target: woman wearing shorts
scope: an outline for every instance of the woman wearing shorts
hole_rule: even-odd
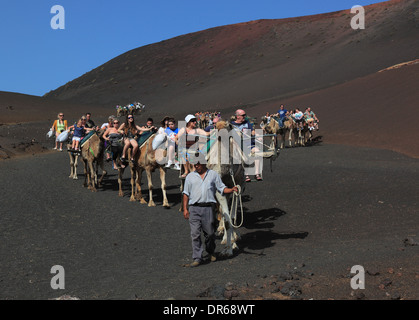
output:
[[[60,142],[60,147],[58,150],[58,136],[63,132],[67,130],[68,128],[67,120],[64,120],[64,115],[63,113],[59,113],[58,115],[58,119],[54,121],[53,125],[52,126],[52,130],[55,131],[56,136],[55,147],[52,149],[62,151],[63,142]]]

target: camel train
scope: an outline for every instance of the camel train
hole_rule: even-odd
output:
[[[313,130],[310,130],[308,124],[304,119],[302,126],[298,127],[291,115],[287,115],[283,121],[283,125],[282,128],[279,124],[279,119],[274,116],[270,116],[269,122],[267,116],[262,116],[262,121],[260,125],[263,130],[268,134],[275,134],[279,137],[281,137],[280,150],[285,148],[286,137],[288,137],[288,147],[297,146],[305,146],[312,141],[313,137]]]
[[[116,116],[119,117],[124,116],[129,114],[134,115],[141,113],[144,110],[145,106],[145,105],[139,102],[135,102],[124,106],[118,105],[116,107]]]
[[[206,159],[208,168],[218,172],[222,180],[227,187],[239,186],[240,192],[232,195],[226,195],[216,194],[219,225],[217,231],[219,235],[223,235],[222,243],[225,247],[221,254],[228,256],[233,255],[233,250],[238,248],[237,243],[239,236],[237,230],[243,222],[243,209],[241,203],[241,195],[245,189],[245,168],[251,155],[244,154],[241,148],[234,139],[230,139],[228,143],[221,143],[220,136],[216,139],[210,137],[208,141]],[[129,168],[131,178],[130,182],[131,186],[130,201],[138,201],[151,207],[156,205],[153,200],[153,191],[152,174],[155,170],[159,170],[163,200],[162,206],[170,208],[166,192],[166,176],[167,170],[166,161],[167,153],[164,140],[160,146],[154,146],[159,134],[155,132],[150,132],[149,137],[139,144],[135,157],[131,158],[132,148],[128,149],[126,156],[133,159],[128,166],[122,166],[121,158],[117,157],[116,161],[118,173],[119,196],[124,197],[122,185],[124,171]],[[69,152],[70,162],[70,178],[77,179],[77,164],[80,156],[84,164],[85,181],[83,185],[94,192],[100,187],[106,173],[104,169],[104,128],[87,136],[81,143],[81,153]],[[288,145],[292,146],[293,136],[295,146],[305,146],[312,137],[312,132],[305,123],[300,129],[291,116],[287,115],[281,128],[275,117],[262,117],[261,127],[266,135],[272,136],[272,142],[270,148],[273,153],[262,157],[271,159],[271,171],[272,169],[272,161],[278,156],[277,137],[281,137],[281,149],[285,147],[286,136],[288,139]],[[227,121],[220,120],[218,112],[212,114],[199,112],[197,117],[199,127],[204,128],[210,124],[210,120],[218,119],[211,124],[220,132],[225,131],[229,133],[234,132],[240,135],[243,133],[233,129],[232,124]],[[141,188],[141,177],[144,170],[146,174],[148,187],[148,203],[144,198]],[[240,159],[240,161],[220,161],[220,156],[227,154],[230,159]],[[182,170],[179,174],[181,192],[183,187]],[[131,114],[135,112],[136,108],[126,111]],[[103,172],[98,180],[99,167]],[[190,171],[195,170],[192,164]]]
[[[238,249],[237,242],[239,235],[237,231],[237,224],[243,221],[243,209],[241,203],[241,193],[245,190],[244,167],[245,157],[239,145],[231,139],[227,145],[218,140],[213,141],[206,157],[208,168],[218,172],[227,187],[239,186],[240,194],[226,195],[216,194],[219,224],[217,231],[218,235],[224,235],[221,244],[226,245],[221,255],[229,256],[233,255],[233,250]],[[129,168],[131,175],[131,190],[130,201],[137,201],[150,207],[155,206],[153,199],[152,173],[157,169],[159,170],[163,197],[163,207],[170,208],[166,193],[166,174],[165,159],[167,155],[165,148],[153,148],[153,142],[159,134],[153,133],[141,144],[133,162],[129,162],[129,167],[122,167],[118,158],[118,174],[119,196],[123,197],[122,179],[125,169]],[[85,180],[84,186],[94,192],[99,188],[106,173],[103,167],[104,159],[104,128],[99,131],[93,131],[88,138],[81,142],[81,153],[69,151],[70,163],[70,178],[77,179],[77,166],[79,157],[83,160]],[[149,199],[147,203],[144,199],[141,188],[141,176],[143,171],[146,171],[149,193]],[[226,153],[231,158],[240,159],[240,163],[236,164],[231,161],[226,164],[221,164],[220,156]],[[217,125],[217,129],[231,131],[233,127],[226,122],[220,121]],[[102,170],[102,176],[98,179],[98,172],[99,166]],[[128,149],[128,156],[130,159],[132,150]],[[236,216],[239,210],[242,217]],[[235,206],[235,210],[230,209]]]

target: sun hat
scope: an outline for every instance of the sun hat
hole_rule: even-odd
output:
[[[186,123],[189,123],[192,119],[196,119],[196,117],[194,115],[190,114],[186,116],[185,119]]]

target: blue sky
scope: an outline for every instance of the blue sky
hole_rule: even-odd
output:
[[[322,13],[348,9],[356,5],[364,6],[382,1],[365,0],[208,0],[84,0],[0,0],[0,91],[16,92],[40,96],[78,77],[115,57],[132,49],[171,38],[177,36],[218,26],[260,19],[277,19]],[[50,23],[54,15],[50,12],[53,5],[61,5],[65,11],[65,30],[52,30]]]

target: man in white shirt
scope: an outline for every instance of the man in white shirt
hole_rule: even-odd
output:
[[[194,165],[196,171],[191,172],[186,178],[183,193],[183,200],[184,218],[189,220],[191,231],[192,245],[193,255],[192,253],[193,263],[189,266],[196,267],[202,263],[202,255],[204,247],[201,240],[201,230],[203,231],[205,239],[205,249],[211,255],[210,259],[212,262],[216,260],[214,253],[216,244],[215,246],[214,210],[216,202],[215,196],[216,190],[220,193],[231,193],[239,191],[237,187],[229,188],[226,187],[218,173],[207,168],[206,164],[198,163]]]

